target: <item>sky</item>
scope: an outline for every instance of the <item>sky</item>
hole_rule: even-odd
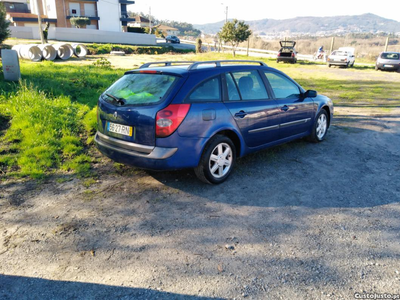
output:
[[[330,1],[325,0],[321,1],[301,0],[222,0],[202,0],[198,1],[184,0],[135,0],[135,4],[127,6],[129,11],[148,13],[151,7],[151,15],[158,19],[165,20],[171,20],[196,24],[201,24],[212,23],[224,20],[226,16],[225,11],[228,6],[228,19],[236,18],[247,21],[263,19],[286,19],[304,16],[311,16],[320,17],[329,16],[360,15],[366,13],[372,13],[384,18],[395,20],[400,22],[400,0],[388,0],[384,1],[384,5],[379,5],[380,2],[368,0],[338,0]]]

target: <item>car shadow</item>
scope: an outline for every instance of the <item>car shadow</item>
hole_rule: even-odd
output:
[[[366,129],[357,127],[368,120],[362,120],[355,121],[350,118],[340,118],[337,125],[332,126],[325,141],[314,145],[302,139],[283,145],[258,152],[239,159],[231,176],[227,181],[219,185],[208,185],[199,181],[192,170],[187,170],[171,172],[147,172],[155,179],[165,185],[212,201],[239,205],[269,207],[300,206],[315,208],[332,207],[372,207],[400,201],[398,195],[400,183],[399,169],[392,163],[398,159],[399,154],[392,142],[397,133],[379,132],[388,126],[372,122],[373,129]],[[381,151],[382,147],[386,148],[384,156]]]
[[[216,298],[195,296],[172,293],[150,289],[108,285],[92,283],[67,281],[53,280],[38,278],[20,276],[0,275],[0,299],[39,299],[43,300],[50,299],[127,299],[188,299],[192,300],[201,299],[223,299],[221,298]]]

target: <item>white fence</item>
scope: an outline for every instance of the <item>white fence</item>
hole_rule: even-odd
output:
[[[50,27],[48,31],[48,40],[55,40],[76,42],[99,43],[106,43],[140,45],[156,45],[156,39],[155,35],[121,32],[115,32],[90,29],[67,28],[55,27]],[[24,39],[40,39],[38,27],[32,27],[10,26],[11,34],[12,37]]]
[[[237,47],[236,49],[236,53],[238,54],[242,54],[242,55],[247,53],[247,49],[249,52],[249,56],[264,57],[271,58],[275,58],[278,53],[278,51],[259,49],[253,48]],[[308,55],[298,54],[297,58],[301,60],[313,60],[313,55]],[[211,47],[212,51],[216,51],[217,49],[215,44],[207,43],[202,43],[202,46],[207,46]],[[187,40],[181,40],[181,42],[192,44],[196,44],[196,42]],[[224,49],[228,49],[231,50],[233,46],[227,45],[221,45]]]

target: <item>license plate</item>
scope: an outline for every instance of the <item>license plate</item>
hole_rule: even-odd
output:
[[[392,65],[384,65],[384,67],[389,68],[395,67]]]
[[[122,134],[120,135],[132,136],[133,128],[130,126],[123,125],[110,122],[107,122],[107,131],[115,133]]]

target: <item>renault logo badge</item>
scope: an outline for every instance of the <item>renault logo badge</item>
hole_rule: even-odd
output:
[[[115,119],[118,117],[117,111],[116,113],[115,111],[113,115]]]

